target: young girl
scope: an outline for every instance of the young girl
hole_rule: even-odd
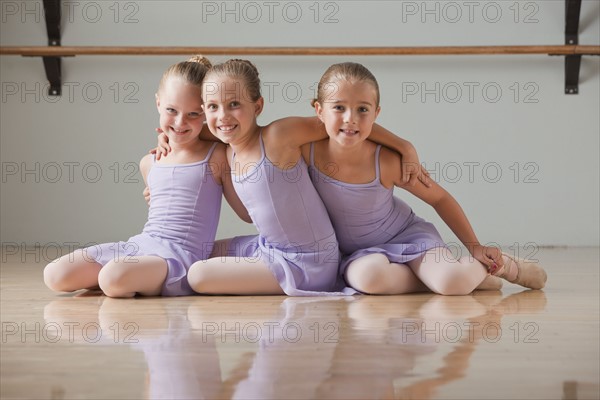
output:
[[[257,125],[257,117],[261,113],[264,101],[260,93],[260,81],[256,67],[247,60],[230,60],[211,68],[203,82],[204,110],[210,132],[223,142],[229,144],[227,158],[231,166],[235,190],[248,210],[259,232],[258,236],[237,237],[224,243],[227,250],[213,253],[214,258],[197,262],[189,270],[188,281],[192,289],[201,293],[226,294],[267,294],[314,295],[343,290],[344,284],[338,275],[339,259],[338,243],[326,210],[311,182],[301,151],[301,145],[327,137],[325,131],[316,118],[295,117],[282,119],[263,127]],[[376,125],[371,138],[407,154],[417,155],[411,145]]]
[[[201,95],[201,83],[211,63],[201,57],[195,57],[191,60],[173,65],[163,74],[156,97],[161,129],[168,134],[173,152],[156,162],[151,154],[146,156],[140,161],[140,169],[146,184],[152,192],[148,220],[141,234],[130,238],[127,242],[108,243],[86,248],[64,256],[47,265],[44,271],[44,279],[47,286],[55,291],[74,291],[79,289],[99,287],[109,297],[131,297],[137,294],[148,296],[174,296],[194,294],[186,280],[187,268],[195,261],[208,258],[211,253],[219,218],[222,193],[241,218],[251,222],[245,209],[235,194],[226,166],[225,145],[197,140],[204,123]]]
[[[376,78],[363,66],[354,62],[332,65],[319,81],[317,97],[313,102],[317,114],[327,130],[328,139],[303,147],[303,156],[308,162],[314,184],[328,211],[337,235],[344,258],[340,268],[350,286],[364,293],[375,294],[397,294],[428,290],[441,294],[452,295],[468,294],[483,282],[489,272],[496,276],[532,289],[542,289],[546,281],[546,273],[541,267],[529,261],[513,259],[496,248],[481,245],[461,208],[454,198],[433,181],[430,188],[418,183],[414,186],[404,185],[398,173],[401,160],[399,155],[368,140],[376,118],[379,113],[379,90]],[[392,194],[394,186],[401,187],[431,205],[467,248],[472,256],[455,260],[434,226],[415,215],[407,204]],[[326,168],[334,164],[337,169]]]

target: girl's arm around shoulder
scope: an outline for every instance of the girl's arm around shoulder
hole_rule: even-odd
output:
[[[209,162],[209,165],[215,179],[223,188],[223,195],[228,203],[237,215],[244,221],[251,224],[253,222],[247,210],[239,198],[233,186],[228,159],[229,147],[222,144],[217,144]]]
[[[287,117],[274,121],[265,127],[265,131],[271,140],[277,141],[280,146],[288,146],[296,149],[305,144],[327,138],[327,134],[324,126],[317,117]]]
[[[412,186],[416,185],[419,180],[429,187],[429,174],[425,169],[421,167],[415,147],[408,141],[397,136],[380,125],[375,123],[369,136],[369,140],[387,147],[396,151],[402,155],[401,168],[402,182],[407,183]]]
[[[274,121],[267,127],[269,131],[273,132],[273,136],[277,136],[293,147],[299,147],[305,144],[329,138],[324,125],[317,116],[313,117],[289,117]],[[410,142],[403,139],[377,124],[374,124],[369,138],[370,140],[388,147],[397,151],[406,158],[410,158],[415,164],[419,164],[415,148]]]

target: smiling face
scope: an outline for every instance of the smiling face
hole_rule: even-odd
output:
[[[323,101],[315,103],[316,111],[319,118],[324,124],[330,139],[343,146],[353,146],[367,139],[371,132],[372,127],[380,110],[377,104],[377,90],[369,81],[353,81],[342,79],[337,79],[326,84],[323,88]]]
[[[172,76],[165,81],[156,95],[156,102],[160,117],[160,127],[167,135],[171,144],[176,145],[182,145],[197,140],[199,134],[202,128],[204,120],[204,114],[202,108],[201,88],[195,85],[186,82],[180,78]]]
[[[263,102],[262,96],[256,101],[252,101],[244,89],[244,80],[232,78],[225,76],[216,76],[212,75],[205,80],[203,85],[204,99],[204,109],[206,117],[207,125],[212,133],[225,143],[235,145],[241,142],[254,132],[257,125],[256,119],[262,110]]]

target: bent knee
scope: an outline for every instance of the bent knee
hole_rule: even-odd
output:
[[[427,286],[434,292],[441,295],[466,295],[472,292],[474,288],[469,277],[457,270],[453,270],[441,273],[433,280],[427,283]]]
[[[72,271],[62,258],[47,264],[43,271],[44,284],[50,289],[57,292],[72,292],[83,288],[78,278],[77,274]]]
[[[60,265],[58,261],[54,261],[48,264],[47,264],[43,271],[43,276],[45,285],[50,289],[54,291],[61,292],[70,292],[74,290],[70,286],[68,279]]]
[[[210,272],[210,268],[206,261],[199,261],[191,265],[188,271],[187,277],[188,283],[193,290],[198,293],[211,293],[211,289],[214,285],[213,286],[214,275]]]
[[[135,295],[135,291],[132,292],[127,274],[127,269],[122,266],[121,264],[113,262],[108,262],[101,270],[98,276],[98,285],[107,297],[132,297]]]
[[[348,279],[348,284],[353,288],[360,292],[367,294],[375,295],[382,294],[387,294],[388,289],[386,285],[381,281],[372,275],[370,276],[364,277],[357,279]]]
[[[370,294],[383,294],[388,290],[387,275],[383,267],[389,266],[389,261],[383,256],[385,264],[381,263],[373,263],[374,260],[369,260],[370,262],[351,263],[347,268],[345,276],[347,283],[353,288],[363,293]]]

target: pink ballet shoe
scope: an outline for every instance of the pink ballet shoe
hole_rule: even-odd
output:
[[[506,263],[503,267],[494,273],[495,276],[503,278],[510,282],[532,289],[541,289],[544,287],[547,280],[547,275],[543,268],[533,261],[519,258],[513,257],[505,253],[501,253],[506,257],[513,261],[510,265],[511,270],[508,270]],[[514,275],[512,269],[514,265],[517,269],[516,278],[511,280],[507,277]]]
[[[487,275],[485,279],[474,289],[477,290],[499,290],[503,287],[503,283],[502,279],[496,276],[492,275]]]

